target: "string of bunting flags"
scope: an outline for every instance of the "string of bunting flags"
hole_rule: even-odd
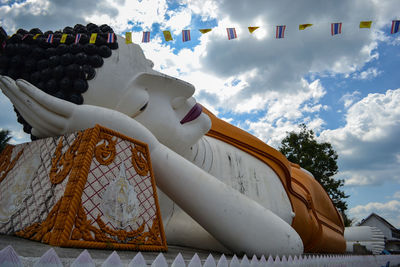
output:
[[[107,43],[114,43],[115,41],[115,34],[113,33],[108,33],[107,36]],[[93,44],[96,43],[97,35],[97,33],[92,33],[89,40],[89,43]],[[53,43],[54,39],[54,34],[49,34],[46,39],[46,42],[49,43]],[[65,33],[61,35],[60,43],[65,43],[67,38],[68,34]],[[81,38],[81,34],[79,33],[77,34],[76,34],[74,42],[75,44],[79,43]],[[33,36],[34,41],[35,40],[42,34],[35,34],[37,35]],[[126,33],[127,38],[131,38],[131,33],[126,32],[128,33]],[[147,42],[151,41],[150,40],[150,34],[148,31],[148,37]],[[27,34],[26,34],[22,39],[27,38],[25,37],[29,35]]]
[[[337,35],[342,33],[342,22],[338,22],[336,23],[331,23],[331,36]],[[285,36],[286,25],[280,25],[276,27],[275,38],[278,39],[284,38]],[[392,20],[391,34],[399,33],[400,27],[400,20]],[[235,28],[226,28],[228,40],[236,39],[238,36]],[[182,42],[186,42],[191,40],[191,35],[190,30],[182,30]],[[164,38],[165,42],[173,41],[172,33],[168,30],[162,31]],[[146,43],[150,42],[150,31],[143,31],[142,43]],[[371,28],[372,21],[361,21],[358,28]],[[299,30],[305,30],[308,28],[313,26],[313,24],[299,24]],[[126,43],[132,43],[132,32],[126,32]],[[250,34],[251,34],[255,31],[261,27],[258,26],[252,26],[247,28]],[[200,34],[206,34],[214,29],[209,28],[204,29],[199,29]]]
[[[182,30],[182,40],[183,42],[190,41],[191,39],[190,34],[190,30]]]
[[[342,33],[342,22],[338,22],[336,23],[331,23],[331,36],[337,35]],[[275,39],[281,39],[285,37],[286,25],[277,25],[276,28]],[[226,28],[228,40],[237,39],[238,37],[237,33],[235,28]],[[393,20],[390,33],[394,34],[400,31],[400,20]],[[191,41],[191,30],[182,30],[182,42],[186,42]],[[142,39],[142,43],[149,43],[151,39],[150,34],[152,33],[149,31],[143,31]],[[171,32],[167,30],[163,30],[163,34],[165,41],[173,41],[173,38]],[[372,21],[361,21],[358,28],[371,28]],[[126,44],[133,43],[132,38],[132,32],[126,32],[125,34]],[[115,43],[115,33],[108,33],[107,39],[107,43]],[[313,24],[299,24],[299,30],[305,30],[308,28],[313,26]],[[97,33],[92,33],[90,37],[89,43],[95,43],[97,38]],[[258,26],[252,26],[247,28],[250,34],[251,34],[255,31],[261,27]],[[54,34],[48,34],[46,41],[49,43],[53,43],[54,38]],[[210,28],[205,29],[199,29],[199,33],[205,34],[213,30]],[[67,34],[63,34],[60,39],[60,43],[65,43],[67,38]],[[79,43],[82,34],[76,34],[74,43]],[[37,34],[32,38],[34,39],[38,38],[41,34]]]

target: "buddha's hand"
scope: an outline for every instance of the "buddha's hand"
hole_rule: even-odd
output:
[[[147,128],[135,120],[117,111],[101,107],[90,105],[78,105],[52,96],[42,91],[25,80],[20,79],[16,81],[6,76],[0,76],[0,86],[4,94],[9,98],[21,115],[32,127],[32,134],[38,137],[44,137],[57,136],[93,127],[97,124],[99,124],[146,143],[149,145],[150,151],[160,143]]]

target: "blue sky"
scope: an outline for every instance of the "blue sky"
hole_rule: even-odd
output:
[[[337,177],[346,180],[345,192],[350,195],[348,199],[350,217],[359,221],[374,211],[396,226],[400,227],[400,102],[399,64],[400,60],[400,34],[390,34],[391,20],[400,19],[400,7],[395,0],[320,1],[316,0],[282,1],[197,0],[187,1],[145,0],[139,1],[79,0],[65,1],[36,0],[32,1],[12,1],[0,0],[0,23],[9,34],[20,28],[28,29],[38,27],[44,30],[55,30],[79,23],[110,24],[118,34],[133,30],[133,42],[140,43],[142,30],[151,31],[151,42],[141,45],[147,57],[153,61],[156,69],[192,83],[196,88],[196,99],[222,118],[252,133],[276,149],[288,131],[297,131],[299,123],[304,123],[316,132],[319,140],[331,142],[339,155],[339,172]],[[0,94],[0,128],[12,129],[15,143],[27,141],[17,123],[8,99]],[[342,34],[331,36],[329,27],[331,22],[343,22]],[[275,39],[275,25],[286,25],[285,39]],[[226,27],[236,27],[238,39],[228,41]],[[183,29],[191,30],[192,41],[183,43],[181,33]],[[174,38],[173,42],[164,42],[162,35],[162,30],[170,30]],[[364,20],[373,20],[371,29],[358,29],[358,23]],[[313,27],[298,31],[298,24],[313,23]],[[247,26],[261,26],[252,35],[247,31]],[[202,28],[213,28],[212,32],[202,35],[197,31]]]

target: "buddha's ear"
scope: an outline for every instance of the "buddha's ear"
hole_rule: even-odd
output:
[[[156,89],[167,90],[173,95],[179,95],[185,97],[189,97],[193,95],[195,90],[194,86],[191,84],[182,80],[157,72],[153,73],[149,73],[141,73],[136,77],[134,81],[137,86],[143,87],[149,90]]]
[[[144,84],[137,83],[137,79],[142,75],[139,74],[129,82],[124,92],[121,96],[119,101],[115,107],[116,110],[127,115],[131,117],[135,117],[146,104],[148,102],[149,96],[146,88]]]

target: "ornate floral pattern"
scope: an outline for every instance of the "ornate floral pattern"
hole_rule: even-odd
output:
[[[148,162],[145,156],[146,151],[145,147],[137,144],[133,145],[135,146],[131,146],[132,158],[132,163],[136,171],[139,175],[143,176],[147,175],[149,171],[149,167]]]
[[[138,218],[139,214],[140,207],[138,198],[134,188],[128,180],[126,175],[125,164],[122,162],[119,167],[120,171],[118,176],[113,179],[106,188],[102,195],[102,200],[100,205],[103,213],[113,224],[119,228],[125,229],[131,225],[135,225]]]
[[[11,162],[11,158],[14,146],[8,145],[2,152],[0,156],[0,184],[2,181],[6,176],[10,170],[12,170],[18,160],[22,154],[23,153],[23,149],[21,149],[14,159]]]
[[[45,221],[39,223],[35,223],[30,226],[29,226],[22,230],[15,233],[16,235],[21,237],[26,238],[37,241],[40,241],[44,243],[49,243],[50,241],[51,233],[56,221],[56,218],[61,204],[62,198],[53,206],[53,207]]]
[[[98,144],[95,150],[95,155],[97,160],[100,164],[107,165],[114,161],[116,154],[116,147],[115,149],[116,142],[117,141],[113,140],[113,136],[103,132],[100,132],[100,139],[99,137]],[[99,144],[101,141],[103,143]]]
[[[96,221],[99,226],[99,229],[93,225],[91,220],[88,220],[86,214],[81,204],[76,217],[75,224],[75,228],[73,229],[71,239],[74,240],[97,241],[100,242],[122,243],[139,245],[152,244],[162,245],[160,229],[159,230],[157,219],[154,220],[151,228],[146,232],[144,232],[145,228],[145,222],[136,230],[132,231],[118,230],[114,230],[106,226],[106,225],[101,219],[100,214],[97,218]]]
[[[60,183],[68,177],[63,196],[52,208],[46,219],[40,222],[36,222],[15,233],[19,236],[58,246],[123,249],[147,251],[166,251],[167,247],[157,199],[158,199],[148,151],[145,144],[100,126],[80,132],[72,144],[62,155],[63,141],[61,137],[55,150],[53,158],[49,159],[52,163],[50,170],[52,183]],[[85,200],[89,198],[88,191],[84,191],[85,187],[88,183],[88,176],[93,175],[91,166],[103,166],[102,168],[111,170],[117,166],[114,160],[117,156],[119,162],[123,158],[129,166],[129,177],[123,177],[123,170],[116,180],[116,188],[125,195],[136,195],[138,210],[128,216],[126,222],[130,226],[125,228],[110,224],[109,220],[101,209],[94,211],[90,210],[84,203],[82,199],[85,192]],[[97,195],[102,197],[106,184],[99,184]],[[136,168],[131,165],[131,157],[136,164]],[[132,197],[123,200],[131,204]],[[131,189],[138,190],[135,194],[131,193]],[[136,169],[146,176],[138,175]],[[132,207],[127,205],[126,209],[131,211]]]
[[[76,155],[76,151],[78,150],[82,137],[82,132],[78,136],[73,143],[64,154],[62,154],[63,142],[63,137],[60,138],[57,148],[55,152],[55,155],[52,160],[52,166],[49,174],[50,180],[53,184],[58,184],[62,182],[67,176],[70,172],[73,165],[73,162]]]

